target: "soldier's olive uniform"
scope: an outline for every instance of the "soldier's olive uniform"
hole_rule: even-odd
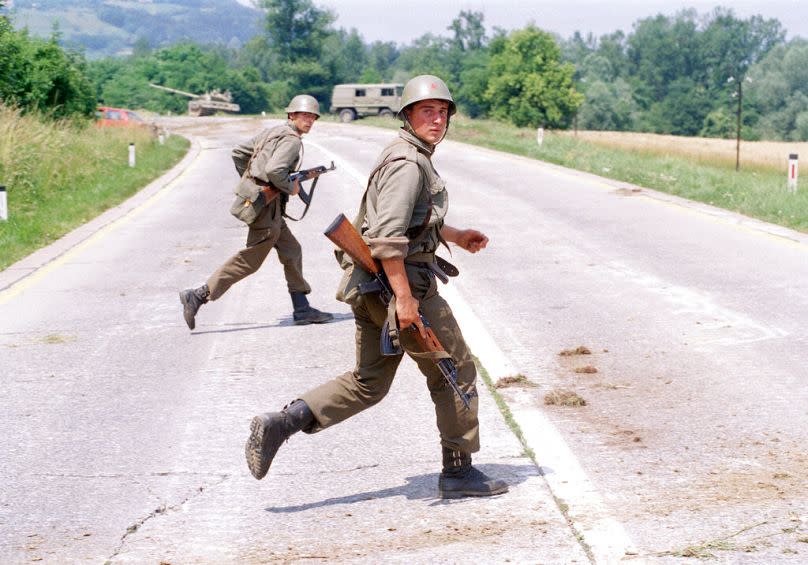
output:
[[[375,259],[403,258],[412,293],[440,342],[456,363],[459,388],[471,396],[471,409],[467,410],[431,360],[415,359],[427,382],[435,408],[442,446],[470,454],[479,450],[478,403],[475,386],[476,370],[464,340],[449,306],[438,293],[435,276],[424,264],[432,262],[439,243],[439,235],[448,207],[448,195],[443,181],[433,167],[430,158],[434,148],[403,129],[398,138],[384,149],[375,166],[397,158],[382,167],[371,180],[366,197],[367,213],[361,230]],[[354,286],[357,280],[347,279],[337,295],[351,304],[356,320],[356,365],[354,369],[304,394],[300,398],[308,405],[316,421],[303,431],[311,433],[338,423],[377,403],[387,394],[402,356],[383,356],[380,351],[380,334],[388,311],[376,294],[359,295]],[[411,331],[404,331],[400,338],[405,351],[418,351]],[[432,211],[426,228],[422,229],[431,202]]]
[[[437,294],[435,256],[448,207],[448,195],[443,182],[430,162],[434,147],[414,134],[430,123],[443,123],[447,132],[449,118],[457,110],[446,83],[434,75],[421,75],[410,80],[403,89],[400,117],[405,123],[397,139],[383,150],[371,175],[355,224],[360,230],[376,260],[402,260],[411,292],[437,339],[456,364],[458,387],[469,400],[469,409],[447,383],[430,354],[421,352],[411,328],[400,331],[400,343],[415,361],[425,377],[435,409],[441,444],[443,467],[438,480],[438,490],[442,498],[497,495],[509,491],[506,481],[491,478],[472,465],[472,453],[479,451],[478,399],[475,386],[476,369],[449,305]],[[395,316],[395,300],[385,307],[378,294],[360,292],[362,282],[370,281],[371,275],[344,259],[345,272],[336,297],[352,305],[356,327],[356,363],[355,368],[295,399],[280,411],[255,415],[250,424],[250,434],[245,445],[245,456],[249,470],[256,479],[262,479],[267,473],[280,446],[298,431],[313,433],[343,421],[382,400],[389,390],[403,355],[382,356],[380,345],[384,323]],[[469,250],[484,246],[488,238],[475,230],[452,230],[454,242]],[[438,100],[447,104],[436,109],[432,102],[421,110],[415,103]]]
[[[282,191],[281,195],[265,206],[256,219],[249,227],[246,246],[226,261],[207,281],[211,300],[216,300],[234,284],[257,271],[273,248],[277,251],[279,259],[283,266],[289,292],[309,294],[312,290],[302,274],[302,251],[300,245],[288,227],[282,215],[282,209],[287,196],[294,190],[288,174],[298,169],[302,159],[302,144],[299,132],[290,121],[285,124],[265,130],[247,142],[236,147],[231,154],[237,170],[242,175],[254,151],[263,145],[262,150],[255,156],[250,164],[250,172],[253,177],[269,183]]]

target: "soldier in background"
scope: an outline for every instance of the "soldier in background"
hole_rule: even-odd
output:
[[[456,363],[458,387],[471,397],[469,410],[464,406],[432,361],[413,357],[424,376],[434,404],[444,465],[437,485],[442,498],[497,495],[508,491],[505,481],[490,478],[472,465],[471,454],[479,450],[478,400],[475,386],[476,368],[450,308],[437,291],[435,253],[440,242],[451,242],[474,254],[487,246],[488,238],[477,230],[454,228],[444,224],[449,202],[444,182],[432,166],[431,156],[446,134],[450,117],[456,110],[451,94],[442,79],[424,74],[409,81],[403,91],[399,117],[404,123],[397,138],[383,150],[371,175],[356,222],[375,259],[379,260],[395,296],[394,307],[399,326],[404,329],[414,324],[423,336],[424,328],[418,314],[420,308],[440,342]],[[384,322],[390,313],[377,294],[359,294],[356,277],[345,276],[337,297],[351,305],[355,317],[357,358],[355,368],[303,394],[282,410],[254,416],[245,449],[248,466],[255,479],[265,476],[280,445],[296,432],[314,433],[343,421],[381,401],[388,392],[403,354],[383,357],[379,345]],[[419,351],[411,331],[401,331],[400,338],[404,351]]]
[[[290,174],[300,168],[303,150],[301,136],[309,132],[320,115],[318,101],[310,95],[298,95],[293,98],[286,109],[288,119],[286,123],[264,131],[233,150],[232,157],[239,175],[243,175],[249,163],[252,176],[271,185],[281,191],[281,196],[270,201],[249,226],[246,246],[230,258],[208,278],[206,283],[196,289],[185,289],[179,293],[185,321],[192,331],[195,327],[195,318],[201,306],[211,300],[217,300],[234,284],[257,271],[273,248],[277,250],[278,258],[282,264],[293,307],[294,324],[324,323],[334,318],[332,314],[320,311],[310,306],[306,296],[312,289],[303,276],[301,246],[288,227],[283,215],[284,204],[289,195],[297,195],[300,184],[289,179]]]

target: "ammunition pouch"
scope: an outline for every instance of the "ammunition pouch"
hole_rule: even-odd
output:
[[[236,197],[230,209],[231,214],[248,225],[254,223],[256,219],[267,205],[279,195],[281,191],[275,188],[269,183],[257,179],[245,174],[241,179],[235,190]]]
[[[343,274],[337,289],[336,300],[353,305],[361,294],[367,294],[360,289],[375,280],[373,276],[360,267],[356,266],[348,255],[342,249],[335,249],[334,253],[337,260],[343,270]]]

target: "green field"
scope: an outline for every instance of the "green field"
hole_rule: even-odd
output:
[[[569,132],[546,132],[541,146],[536,142],[536,129],[520,128],[490,120],[472,120],[461,116],[453,119],[447,139],[458,141],[540,160],[649,188],[734,211],[755,218],[808,233],[808,188],[804,187],[795,194],[788,192],[785,170],[771,166],[755,165],[735,171],[733,163],[720,158],[710,159],[701,154],[698,159],[670,144],[664,149],[643,151],[610,145],[606,142],[593,142],[576,137]],[[401,122],[380,118],[366,118],[356,123],[396,129]],[[693,138],[680,138],[684,141]]]

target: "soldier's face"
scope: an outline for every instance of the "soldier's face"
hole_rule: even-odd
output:
[[[426,142],[433,145],[441,141],[448,125],[449,111],[449,102],[442,100],[430,99],[417,102],[412,106],[407,115],[412,129],[417,137]]]
[[[318,119],[318,115],[308,112],[294,112],[289,115],[289,118],[298,130],[302,133],[308,133],[312,127],[314,122]]]

